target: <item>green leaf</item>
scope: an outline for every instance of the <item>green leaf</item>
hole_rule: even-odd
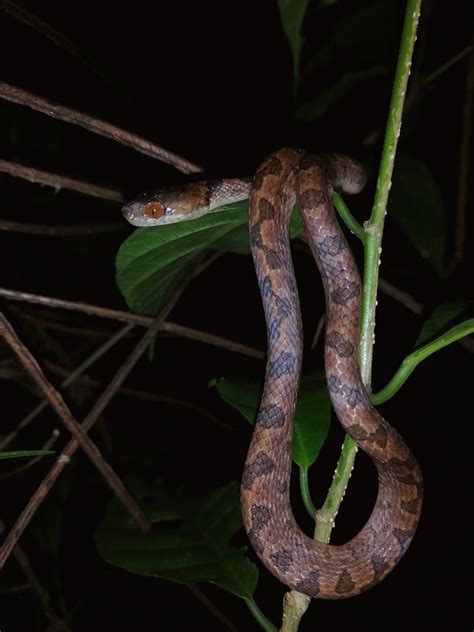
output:
[[[239,501],[239,491],[237,483],[232,483],[218,489],[205,498],[198,501],[187,499],[180,492],[157,486],[151,487],[136,481],[131,487],[155,530],[149,533],[141,532],[115,498],[109,505],[106,516],[96,532],[96,543],[100,553],[108,562],[134,573],[154,576],[180,583],[211,582],[243,599],[250,599],[255,589],[258,577],[257,568],[247,558],[243,549],[229,545],[229,540],[242,525]]]
[[[7,459],[25,457],[45,456],[50,454],[54,454],[54,451],[48,450],[21,450],[19,451],[10,451],[0,452],[0,459]]]
[[[401,226],[413,244],[424,258],[429,258],[438,274],[442,273],[445,244],[445,231],[444,208],[440,192],[436,182],[426,164],[411,156],[398,154],[393,177],[393,185],[388,205],[390,214]]]
[[[474,306],[474,301],[462,300],[442,304],[436,308],[424,323],[417,340],[414,346],[418,346],[431,338],[443,330],[446,326],[449,323]]]
[[[215,211],[193,221],[176,223],[159,227],[138,229],[123,243],[118,252],[116,261],[117,283],[130,308],[140,313],[153,315],[157,313],[175,289],[191,272],[195,257],[204,250],[209,248],[222,237],[246,220],[242,213],[242,204],[221,207]]]
[[[310,0],[277,0],[282,27],[288,41],[293,57],[293,68],[295,92],[298,85],[299,75],[299,62],[303,40],[301,36],[301,30],[304,16]]]
[[[315,461],[326,438],[330,422],[330,402],[326,386],[324,372],[313,372],[303,375],[298,396],[295,417],[295,431],[293,443],[293,459],[301,468],[306,469]],[[253,424],[256,418],[261,391],[261,385],[255,381],[221,379],[223,380],[212,380],[211,385],[216,386],[221,397],[229,404],[241,412],[248,421]]]
[[[150,228],[138,229],[123,243],[118,252],[116,260],[117,283],[129,306],[132,310],[140,313],[156,315],[175,289],[191,273],[197,255],[209,248],[243,254],[249,254],[250,248],[248,226],[248,201],[242,201],[231,205],[223,206],[208,214],[195,220]],[[300,215],[295,208],[290,223],[290,239],[299,236],[303,231]]]

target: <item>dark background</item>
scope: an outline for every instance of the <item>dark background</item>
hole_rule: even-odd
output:
[[[219,3],[212,1],[120,4],[104,2],[34,3],[23,0],[21,5],[75,43],[83,56],[69,54],[7,12],[0,12],[0,56],[4,81],[132,130],[204,166],[212,176],[250,175],[268,152],[287,143],[317,151],[334,150],[348,152],[376,168],[380,142],[368,146],[362,141],[384,126],[405,3],[338,2],[324,8],[312,2],[305,21],[303,63],[334,38],[335,44],[325,67],[303,79],[296,105],[314,97],[347,70],[380,65],[390,73],[363,81],[312,124],[295,120],[290,56],[274,1]],[[314,601],[300,629],[317,625],[372,630],[422,627],[429,616],[457,630],[451,615],[464,616],[467,591],[457,569],[465,563],[470,531],[465,507],[471,443],[466,435],[471,415],[472,368],[471,355],[457,343],[426,360],[382,412],[400,431],[425,470],[426,500],[419,531],[405,559],[381,585],[356,599],[334,602]],[[172,486],[181,485],[188,497],[199,497],[240,476],[251,428],[207,386],[212,377],[261,377],[262,363],[184,339],[159,336],[152,364],[145,356],[126,385],[199,404],[227,423],[227,429],[175,406],[161,406],[118,396],[108,407],[93,437],[120,474],[152,472]],[[101,629],[226,629],[183,586],[129,574],[106,564],[97,554],[92,537],[110,494],[85,457],[78,456],[53,494],[60,507],[63,522],[57,536],[59,559],[52,557],[32,527],[20,541],[57,612],[66,618],[72,630]],[[400,147],[426,163],[438,183],[446,212],[447,263],[451,259],[467,57],[422,90],[419,82],[472,42],[471,2],[424,4],[411,89],[417,92],[402,129]],[[185,180],[175,170],[116,143],[8,102],[0,101],[0,158],[119,189],[127,196],[162,183]],[[114,280],[114,257],[130,228],[121,232],[80,238],[50,238],[0,232],[1,286],[123,309],[127,308]],[[413,346],[424,318],[441,302],[471,297],[472,247],[451,277],[439,279],[396,224],[387,218],[381,274],[422,302],[426,309],[420,318],[383,293],[379,296],[373,382],[375,391],[384,385]],[[173,313],[172,320],[260,348],[266,344],[263,317],[250,258],[228,254],[191,283]],[[73,367],[103,341],[99,334],[116,331],[116,323],[2,301],[2,307],[37,358]],[[49,224],[100,224],[120,217],[119,206],[67,191],[58,192],[0,174],[2,219]],[[48,629],[41,605],[29,590],[7,591],[26,582],[13,557],[2,575],[1,631]],[[373,467],[361,456],[340,513],[333,541],[339,543],[354,535],[369,514],[377,487]],[[307,339],[306,368],[322,368],[321,348],[309,351],[309,343],[324,306],[316,270],[307,255],[294,253]],[[8,530],[49,467],[46,461],[1,483],[2,521]],[[11,429],[38,401],[19,378],[1,382],[3,410],[2,433]],[[317,505],[323,501],[343,436],[336,422],[319,460],[312,470],[312,489]],[[354,11],[354,6],[387,5],[384,22],[366,23],[351,47],[337,42],[337,25]],[[201,588],[239,629],[259,629],[243,602],[211,585]],[[278,624],[284,588],[263,570],[255,598],[265,614]],[[138,329],[90,372],[105,385],[141,335]],[[12,446],[17,449],[39,447],[59,421],[48,411]],[[98,392],[79,389],[66,397],[80,419],[86,414]],[[374,170],[366,191],[350,204],[361,222],[368,216],[375,185]],[[82,335],[40,329],[42,318],[85,328]],[[311,530],[301,508],[295,509],[302,525]],[[351,240],[359,259],[361,246]]]

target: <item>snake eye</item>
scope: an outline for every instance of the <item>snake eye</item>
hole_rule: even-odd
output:
[[[158,202],[152,202],[146,205],[146,215],[150,218],[157,219],[161,217],[164,213],[165,210],[163,206]]]

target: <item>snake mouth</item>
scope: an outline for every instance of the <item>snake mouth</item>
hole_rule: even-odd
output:
[[[136,202],[133,202],[126,204],[122,207],[121,211],[123,216],[127,221],[133,225],[137,226],[141,225],[139,221],[139,216],[138,212],[139,210],[139,206]]]

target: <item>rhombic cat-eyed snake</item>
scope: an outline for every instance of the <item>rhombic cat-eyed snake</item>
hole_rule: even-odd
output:
[[[268,157],[259,168],[252,182],[243,179],[193,183],[180,188],[144,194],[123,208],[124,216],[135,226],[151,226],[198,217],[221,205],[249,197],[250,242],[267,322],[268,348],[265,382],[258,415],[246,460],[241,487],[241,502],[244,524],[253,548],[267,568],[286,585],[313,597],[333,599],[355,596],[380,582],[394,567],[406,551],[415,533],[422,506],[422,477],[419,465],[399,435],[380,415],[372,405],[361,380],[358,364],[358,344],[361,283],[355,261],[335,216],[331,201],[332,189],[339,189],[348,193],[358,193],[365,183],[365,172],[355,161],[343,155],[308,156],[294,149],[281,149]],[[302,360],[302,328],[299,303],[289,244],[289,220],[295,201],[299,207],[308,241],[322,278],[326,301],[325,367],[327,384],[333,407],[342,426],[375,464],[378,475],[378,496],[369,520],[353,539],[342,545],[322,544],[305,535],[296,523],[291,508],[289,494],[294,414]]]

